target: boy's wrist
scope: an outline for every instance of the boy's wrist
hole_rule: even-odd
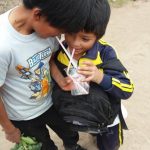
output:
[[[14,128],[14,129],[7,131],[5,131],[5,134],[8,135],[13,135],[20,132],[21,131],[17,128]]]
[[[12,134],[16,129],[16,128],[13,124],[9,123],[5,124],[3,127],[3,131],[7,134]]]
[[[102,81],[104,77],[104,74],[102,73],[98,76],[97,77],[95,80],[95,83],[100,84]]]
[[[5,130],[5,135],[7,140],[10,140],[8,141],[15,143],[13,142],[18,143],[19,143],[21,135],[21,131],[17,128],[13,128],[15,129],[10,132],[6,132]]]
[[[103,78],[99,84],[104,90],[106,90],[110,89],[112,85],[112,81],[111,77],[105,74],[103,74]]]

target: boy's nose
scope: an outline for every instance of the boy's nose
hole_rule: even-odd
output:
[[[80,41],[78,40],[73,40],[72,44],[73,48],[77,48],[76,49],[80,46]]]

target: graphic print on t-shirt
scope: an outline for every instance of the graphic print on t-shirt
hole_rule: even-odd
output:
[[[50,75],[49,68],[44,62],[45,59],[51,56],[52,53],[50,48],[48,48],[40,52],[35,54],[27,60],[29,67],[27,68],[21,65],[20,64],[16,66],[16,70],[21,74],[21,77],[22,79],[31,80],[29,86],[30,90],[34,93],[29,97],[32,99],[39,99],[43,97],[47,96],[48,93],[51,89],[51,83],[50,85],[51,80]],[[47,63],[48,65],[48,62]]]

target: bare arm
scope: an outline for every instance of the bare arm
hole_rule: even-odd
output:
[[[0,98],[0,124],[2,127],[5,133],[6,137],[6,139],[14,143],[18,143],[20,140],[20,134],[21,136],[20,130],[13,125],[9,119],[6,111],[1,97]]]
[[[51,75],[53,78],[57,83],[60,87],[64,85],[65,84],[63,75],[61,73],[57,67],[53,59],[54,59],[52,55],[50,62],[50,65]]]

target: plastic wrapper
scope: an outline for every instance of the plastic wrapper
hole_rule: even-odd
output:
[[[73,83],[73,87],[71,91],[71,94],[74,95],[84,95],[89,94],[89,83],[87,82],[82,81],[85,77],[82,75],[77,73],[77,69],[75,68],[70,68],[68,72],[67,73],[68,76],[72,79]],[[66,68],[65,71],[67,70]]]

